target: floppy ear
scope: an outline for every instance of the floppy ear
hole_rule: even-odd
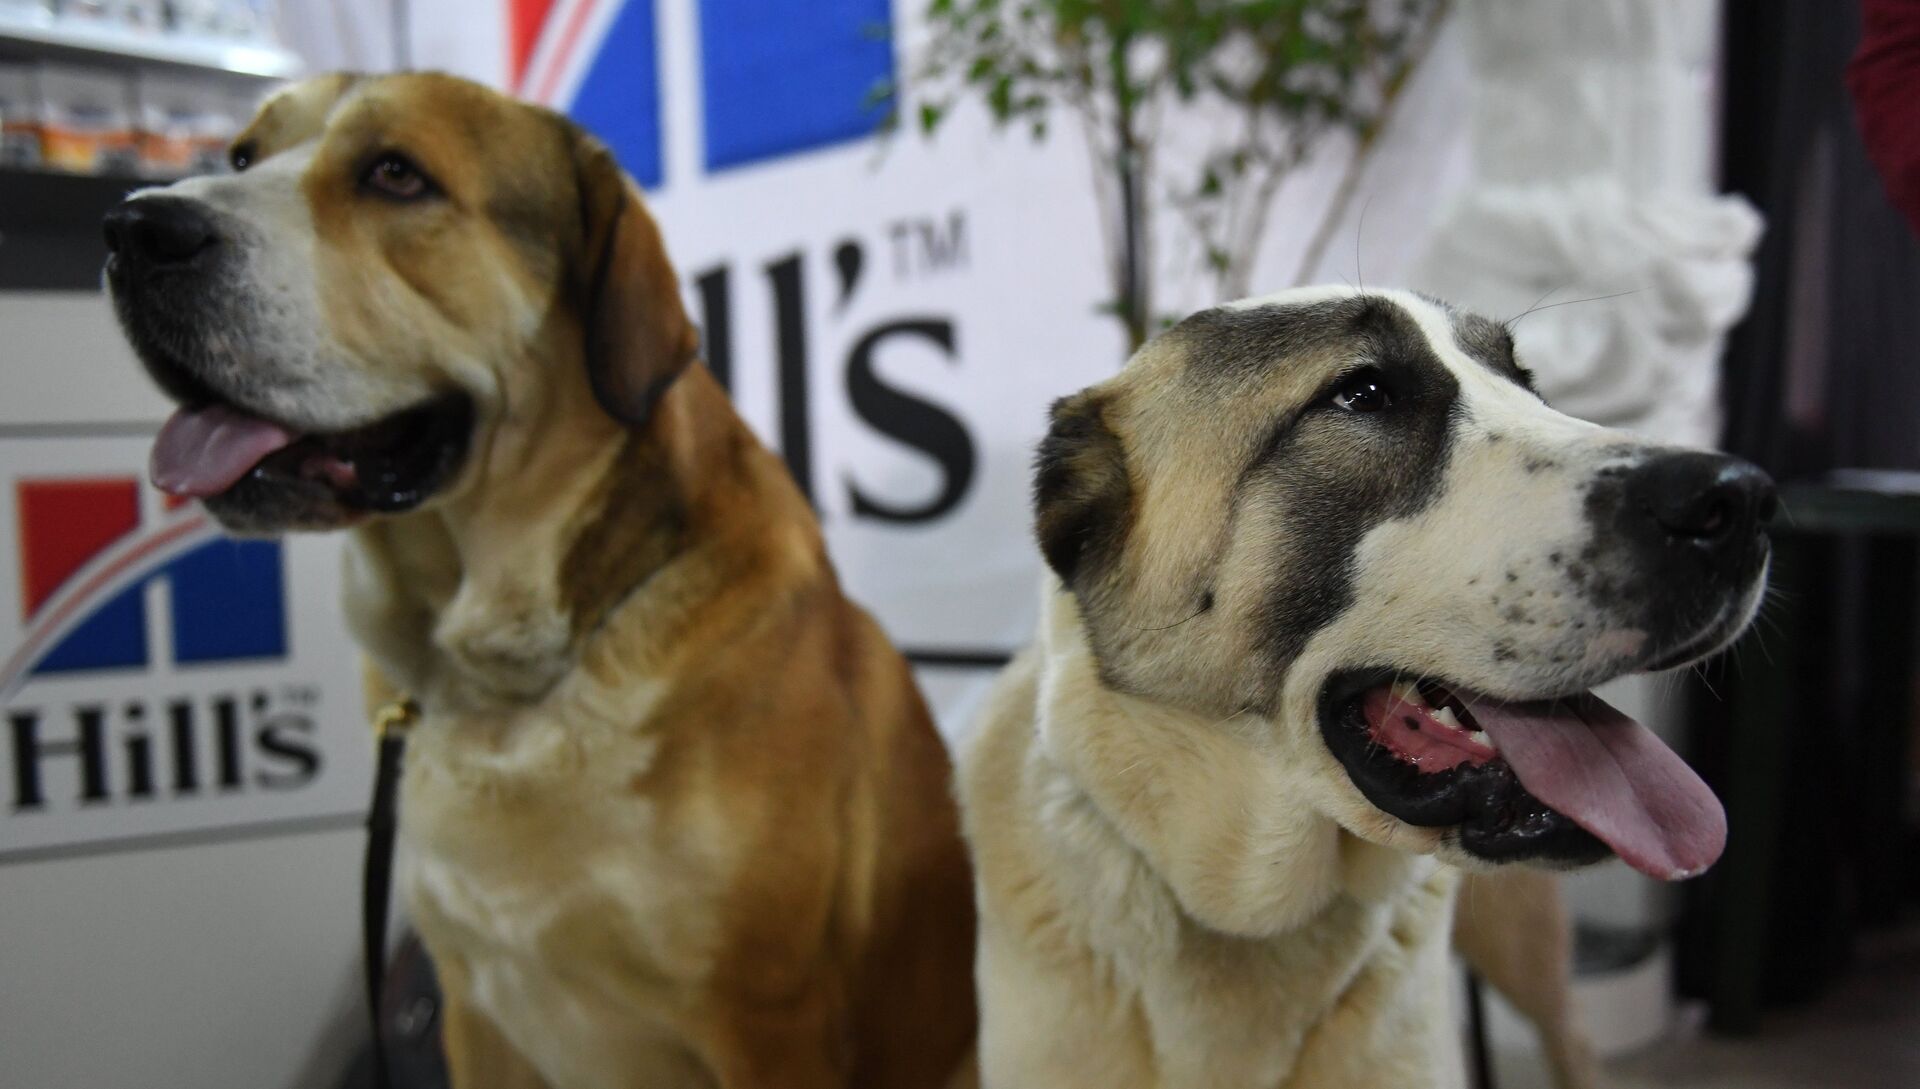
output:
[[[584,242],[576,268],[576,286],[582,307],[586,366],[593,393],[603,409],[616,419],[636,428],[646,423],[656,402],[698,353],[698,335],[682,303],[678,281],[657,226],[610,151],[595,138],[581,134],[576,137],[575,160]]]
[[[1036,531],[1042,553],[1051,568],[1070,586],[1093,567],[1109,562],[1125,538],[1131,517],[1131,487],[1122,444],[1103,419],[1104,402],[1090,391],[1056,401],[1051,412],[1052,424],[1037,453],[1034,489]]]

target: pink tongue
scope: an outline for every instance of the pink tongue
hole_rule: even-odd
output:
[[[150,477],[155,485],[170,494],[191,498],[204,498],[227,490],[268,455],[292,443],[297,437],[274,424],[218,404],[201,410],[178,410],[165,424],[156,439],[150,457]]]
[[[1647,729],[1591,694],[1568,700],[1527,703],[1480,702],[1472,705],[1472,716],[1494,742],[1529,794],[1607,843],[1627,864],[1657,879],[1674,880],[1695,876],[1712,864],[1724,849],[1727,832],[1725,813],[1715,795],[1683,761]]]

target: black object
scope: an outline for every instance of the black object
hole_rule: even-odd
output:
[[[106,253],[100,239],[102,217],[121,203],[129,191],[151,183],[129,177],[68,174],[34,168],[0,167],[0,290],[62,290],[99,291]]]
[[[1477,974],[1469,972],[1467,976],[1469,1025],[1471,1048],[1471,1061],[1476,1089],[1498,1089],[1493,1070],[1487,1021],[1484,1004],[1483,984]]]
[[[403,934],[385,972],[384,989],[380,1006],[385,1075],[393,1089],[450,1089],[450,1076],[441,1043],[442,997],[431,961],[416,935]],[[358,1053],[336,1089],[375,1089],[377,1062],[371,1043]]]
[[[381,1009],[386,962],[387,927],[391,890],[391,869],[397,825],[397,788],[404,755],[406,729],[418,709],[407,703],[380,712],[377,760],[373,792],[367,824],[368,840],[363,870],[363,958],[369,1016],[372,1033],[373,1085],[380,1089],[388,1089],[391,1081]]]
[[[1920,435],[1912,411],[1920,395],[1920,246],[1888,199],[1858,132],[1842,73],[1860,38],[1860,4],[1833,0],[1749,0],[1723,6],[1720,166],[1724,188],[1748,198],[1767,220],[1756,258],[1754,296],[1746,317],[1730,334],[1723,370],[1726,450],[1755,462],[1783,482],[1800,481],[1842,468],[1920,469]]]
[[[1813,999],[1849,963],[1860,931],[1897,920],[1913,906],[1904,882],[1914,835],[1902,814],[1912,726],[1917,636],[1914,605],[1920,600],[1920,476],[1844,480],[1847,485],[1796,485],[1782,489],[1783,516],[1775,522],[1771,597],[1758,627],[1728,657],[1707,666],[1695,688],[1691,756],[1726,804],[1730,830],[1726,854],[1712,871],[1686,888],[1679,964],[1682,991],[1709,998],[1711,1028],[1737,1036],[1757,1031],[1766,1004]]]
[[[1724,6],[1720,119],[1722,184],[1752,201],[1766,217],[1752,306],[1730,337],[1723,370],[1726,449],[1760,464],[1782,482],[1783,516],[1774,522],[1773,590],[1756,632],[1691,683],[1691,759],[1727,805],[1731,832],[1725,857],[1707,876],[1686,886],[1678,949],[1681,991],[1710,999],[1711,1027],[1721,1033],[1754,1033],[1766,1004],[1811,999],[1847,965],[1858,931],[1912,910],[1912,890],[1903,886],[1915,832],[1900,822],[1914,677],[1916,583],[1920,569],[1920,494],[1839,470],[1920,470],[1920,358],[1920,246],[1889,201],[1859,137],[1842,73],[1860,38],[1860,5],[1829,0],[1753,0]]]

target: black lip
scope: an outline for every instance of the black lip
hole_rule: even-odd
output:
[[[470,396],[449,392],[363,427],[340,433],[310,434],[267,457],[227,490],[204,501],[207,508],[232,532],[272,534],[289,530],[322,530],[350,523],[371,514],[404,512],[418,506],[448,485],[466,461],[476,411]],[[318,463],[332,458],[352,462],[355,481],[343,486],[318,469]]]
[[[1323,685],[1318,714],[1323,741],[1368,802],[1391,816],[1415,826],[1453,828],[1457,844],[1468,853],[1491,862],[1541,861],[1580,866],[1606,857],[1611,852],[1604,843],[1527,792],[1504,759],[1480,765],[1463,765],[1444,772],[1423,773],[1372,741],[1360,708],[1364,692],[1406,674],[1388,668],[1345,670]]]
[[[441,395],[363,427],[338,433],[308,435],[267,457],[241,481],[257,480],[266,484],[316,482],[308,467],[316,458],[334,458],[352,463],[356,471],[354,484],[346,487],[323,481],[341,503],[353,509],[386,513],[405,511],[418,505],[450,480],[464,460],[475,412],[471,398],[459,392]]]

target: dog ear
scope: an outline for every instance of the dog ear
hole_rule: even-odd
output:
[[[575,269],[585,340],[585,362],[594,397],[612,417],[634,427],[645,425],[657,400],[697,355],[699,338],[682,302],[678,282],[658,228],[611,152],[594,137],[576,135],[575,164],[584,243]]]
[[[1056,401],[1051,410],[1051,426],[1037,453],[1034,486],[1036,531],[1041,550],[1050,567],[1071,587],[1090,565],[1108,557],[1123,542],[1131,516],[1131,488],[1123,446],[1104,421],[1104,401],[1090,391]]]

